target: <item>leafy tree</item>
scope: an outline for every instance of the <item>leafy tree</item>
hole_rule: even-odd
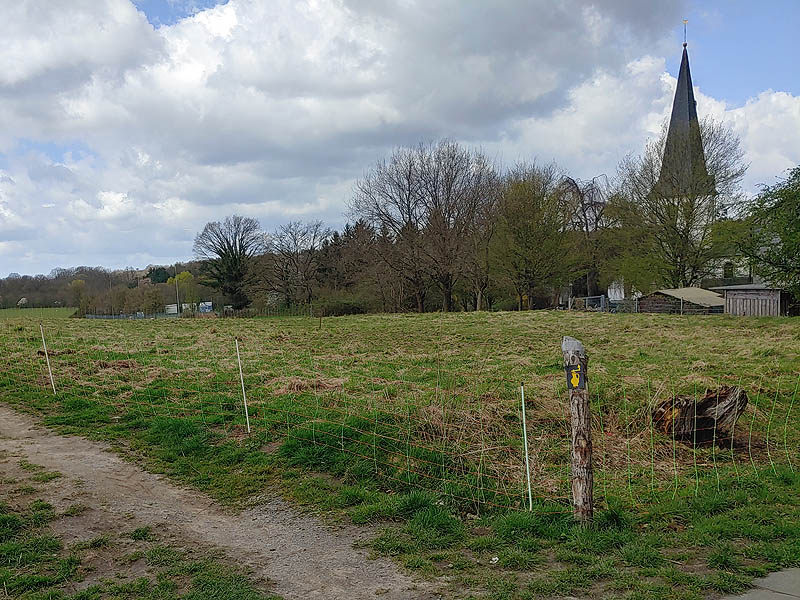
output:
[[[374,281],[376,236],[374,228],[364,220],[358,220],[353,224],[346,224],[342,232],[333,232],[331,236],[324,241],[320,253],[320,263],[318,276],[322,284],[334,292],[372,285]]]
[[[194,242],[194,252],[198,259],[205,261],[204,268],[210,286],[221,290],[228,298],[235,309],[245,308],[251,301],[244,291],[251,259],[257,254],[263,251],[265,246],[265,237],[256,219],[233,215],[221,221],[207,223],[202,232],[197,235]]]
[[[142,301],[142,307],[145,313],[152,314],[163,312],[165,303],[161,291],[156,287],[148,287],[144,289]]]
[[[749,215],[743,222],[739,232],[739,246],[743,254],[751,260],[757,273],[772,285],[784,285],[796,295],[800,297],[800,166],[792,169],[785,180],[773,186],[765,186],[750,207]]]
[[[78,307],[78,314],[85,315],[88,310],[91,303],[91,299],[87,292],[86,282],[82,279],[76,279],[70,282],[69,287],[72,305]]]
[[[569,282],[574,276],[577,269],[574,236],[568,228],[572,214],[566,196],[566,189],[561,182],[561,177],[554,166],[542,167],[530,164],[519,164],[506,175],[499,198],[496,233],[492,239],[493,266],[497,276],[511,286],[517,296],[518,308],[524,308],[522,299],[526,294],[530,301],[538,293],[551,293],[553,289]]]
[[[150,268],[146,276],[150,278],[152,284],[166,283],[168,279],[169,275],[167,269],[163,267]]]
[[[71,300],[74,306],[80,306],[82,298],[86,295],[86,282],[82,279],[74,279],[69,285],[71,296]]]
[[[176,278],[181,303],[194,304],[198,303],[198,293],[195,279],[191,272],[187,271],[182,271],[175,276],[169,277],[166,283],[169,286],[174,287]]]

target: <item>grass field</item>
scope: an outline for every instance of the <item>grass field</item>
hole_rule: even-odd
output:
[[[46,319],[46,320],[64,318],[69,318],[75,313],[76,309],[71,307],[59,307],[55,308],[12,308],[0,309],[0,320],[25,318]]]
[[[212,319],[122,322],[44,319],[56,392],[53,396],[36,319],[6,319],[0,322],[0,400],[43,416],[45,423],[63,430],[110,440],[148,465],[236,505],[269,486],[299,501],[365,523],[396,522],[378,533],[371,547],[431,576],[449,574],[457,597],[522,598],[581,593],[611,596],[691,598],[744,589],[752,576],[800,562],[800,422],[795,405],[800,364],[800,320],[723,317],[533,312],[365,316],[336,318]],[[569,419],[560,349],[561,335],[577,336],[588,349],[598,513],[594,528],[575,527],[569,515]],[[653,402],[676,395],[695,396],[723,384],[744,386],[751,398],[732,443],[693,449],[652,431],[649,414]],[[525,511],[519,382],[525,382],[535,510]],[[234,340],[238,337],[252,433],[248,436]]]

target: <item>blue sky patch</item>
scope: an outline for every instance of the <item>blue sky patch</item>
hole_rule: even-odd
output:
[[[205,9],[209,8],[222,4],[226,4],[228,0],[133,0],[133,4],[141,11],[144,12],[148,20],[155,28],[172,25],[184,18],[195,14]]]
[[[72,141],[65,143],[60,143],[48,141],[46,142],[23,138],[18,140],[16,146],[10,155],[17,156],[21,156],[32,152],[44,155],[54,163],[63,163],[66,154],[71,153],[74,159],[79,159],[87,157],[97,158],[97,156],[85,143],[78,141]],[[0,166],[6,157],[0,153]]]
[[[768,89],[787,92],[793,95],[800,95],[800,80],[797,76],[795,62],[800,54],[800,37],[796,32],[800,17],[800,3],[796,0],[772,0],[767,4],[741,0],[705,0],[691,2],[688,14],[688,46],[693,82],[703,93],[728,102],[729,106],[742,106],[749,99]],[[675,49],[667,58],[667,69],[674,76],[678,74],[683,38],[683,26],[679,22],[674,31]]]

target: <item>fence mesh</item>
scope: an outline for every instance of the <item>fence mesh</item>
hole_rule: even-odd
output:
[[[191,423],[220,443],[251,445],[280,454],[285,461],[352,480],[369,480],[389,491],[425,490],[441,496],[465,512],[528,506],[519,384],[525,382],[528,442],[533,498],[554,511],[570,511],[570,417],[558,340],[542,339],[542,347],[504,348],[507,337],[501,328],[464,329],[431,319],[418,344],[400,341],[404,316],[359,320],[360,336],[307,317],[277,320],[88,321],[79,319],[43,321],[19,318],[0,322],[0,401],[44,413],[47,423],[64,426],[143,429],[174,421]],[[711,373],[697,365],[683,372],[665,372],[650,364],[645,371],[590,355],[589,376],[593,423],[595,497],[601,504],[614,496],[635,504],[655,502],[762,469],[795,469],[798,464],[797,373],[781,372],[779,363],[766,375]],[[743,387],[750,401],[730,436],[699,426],[698,434],[712,443],[688,443],[657,431],[652,419],[656,403],[688,397],[696,400],[724,385]],[[251,434],[247,430],[241,382],[245,387]],[[238,338],[241,374],[235,344]],[[48,343],[46,357],[41,332]]]

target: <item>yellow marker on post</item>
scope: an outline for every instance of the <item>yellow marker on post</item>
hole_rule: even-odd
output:
[[[567,381],[567,389],[585,389],[586,385],[585,380],[585,374],[582,370],[580,364],[565,365]]]
[[[571,372],[571,382],[573,388],[578,388],[580,381],[580,365],[577,365],[575,369]]]

